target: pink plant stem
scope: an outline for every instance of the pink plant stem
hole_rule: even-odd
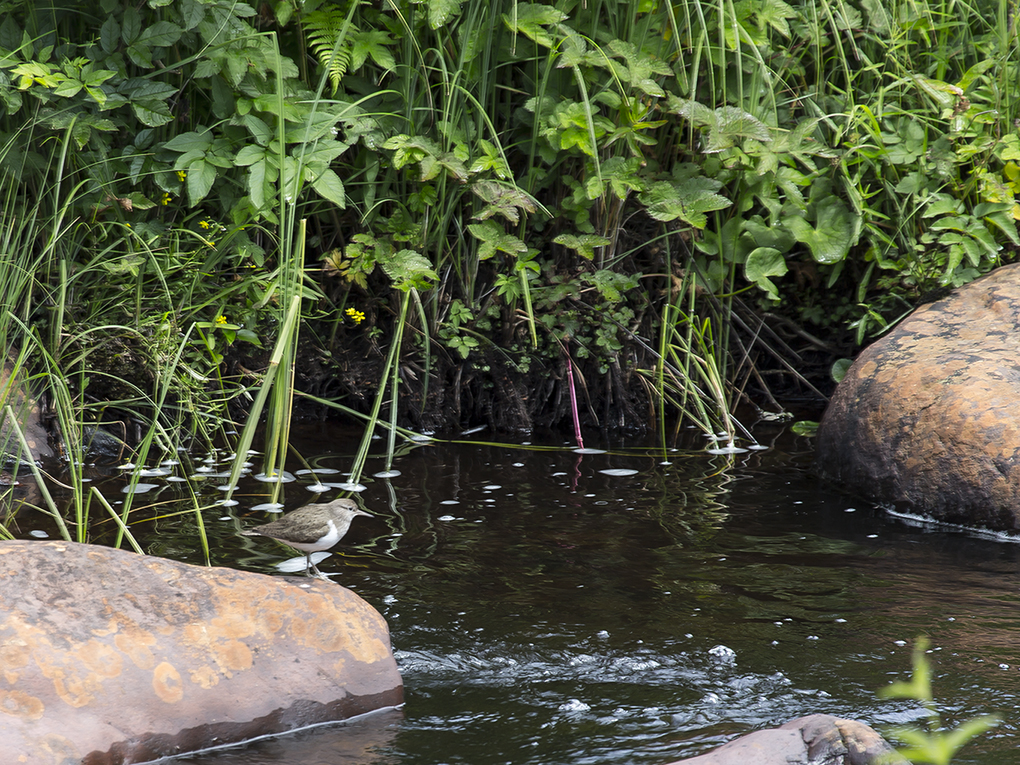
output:
[[[575,432],[575,436],[578,448],[584,449],[583,441],[581,433],[577,403],[574,380],[574,376],[571,359],[568,351],[566,355],[567,359],[570,399]]]

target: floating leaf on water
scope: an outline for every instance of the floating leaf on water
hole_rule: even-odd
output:
[[[820,423],[813,421],[804,420],[795,422],[791,427],[792,432],[797,435],[812,437],[816,435]]]
[[[301,469],[294,472],[295,476],[314,475],[331,475],[338,474],[340,471],[334,468],[316,468],[314,469]]]
[[[497,484],[490,484],[483,486],[483,490],[490,491],[497,490],[502,488],[502,486]]]
[[[447,522],[456,520],[455,516],[449,515],[444,515],[439,517],[438,516],[437,520]]]
[[[214,504],[224,507],[229,507],[238,505],[240,503],[236,500],[232,499],[225,499],[219,500]]]
[[[215,488],[219,491],[228,492],[236,490],[237,486],[228,484],[222,484],[224,485],[219,485]]]
[[[306,556],[302,555],[301,556],[289,559],[276,564],[275,568],[282,573],[303,573],[307,569]],[[310,554],[311,562],[316,565],[331,555],[331,553],[324,551],[320,551]]]
[[[176,476],[172,475],[167,478],[167,482],[187,482],[186,478],[180,476]]]
[[[354,492],[363,492],[367,487],[359,483],[343,482],[345,483],[327,483],[326,485],[330,487],[339,489],[343,491]]]
[[[385,479],[392,478],[400,476],[401,474],[400,470],[390,469],[392,470],[383,471],[373,474],[374,478]]]
[[[49,534],[43,530],[33,530],[29,532],[29,536],[35,538],[42,539],[49,538]]]
[[[117,469],[120,470],[131,470],[137,466],[133,463],[128,462],[118,466]]]
[[[717,455],[746,453],[748,450],[744,448],[733,446],[735,445],[727,445],[729,446],[712,448],[705,450],[710,454]]]
[[[134,485],[134,487],[126,486],[121,489],[122,493],[133,493],[140,494],[148,492],[159,487],[157,484],[143,483],[140,482]]]
[[[296,479],[294,475],[286,471],[285,472],[268,474],[264,473],[255,474],[254,478],[259,481],[263,482],[278,483],[287,483],[294,482]]]
[[[579,454],[605,454],[606,450],[591,448],[583,448],[572,449],[573,452]]]
[[[304,487],[310,491],[321,494],[327,491],[331,488],[330,486],[322,483],[317,483],[313,484],[310,484]]]
[[[262,503],[252,507],[251,511],[281,512],[285,506],[281,503]]]
[[[605,475],[616,477],[623,477],[635,475],[640,471],[633,469],[629,469],[617,468],[615,469],[607,469],[599,470],[598,472]]]
[[[455,505],[460,504],[460,500],[451,499],[447,499],[449,500],[443,500],[438,504],[445,505]]]
[[[170,470],[163,468],[154,468],[150,469],[143,469],[138,472],[139,477],[161,477],[170,475]]]

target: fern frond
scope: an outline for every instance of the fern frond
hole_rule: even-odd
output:
[[[310,12],[301,19],[301,23],[307,36],[309,48],[320,64],[327,72],[335,95],[351,61],[351,47],[346,35],[354,29],[348,22],[348,14],[335,5],[326,5]]]

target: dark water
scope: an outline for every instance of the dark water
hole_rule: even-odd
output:
[[[908,523],[833,490],[811,473],[812,442],[774,424],[760,424],[754,434],[769,449],[722,457],[697,449],[667,451],[614,442],[587,443],[608,450],[603,454],[576,454],[560,441],[551,449],[471,443],[422,445],[405,451],[394,463],[398,478],[365,480],[361,499],[375,519],[357,518],[347,538],[320,567],[379,609],[388,621],[407,694],[404,709],[185,759],[202,765],[321,764],[622,765],[659,764],[701,753],[741,734],[817,711],[857,718],[876,726],[920,720],[924,713],[914,701],[877,699],[876,690],[909,674],[911,643],[918,634],[930,635],[936,699],[948,725],[985,711],[1000,713],[1004,724],[964,749],[954,763],[998,763],[1012,760],[1020,717],[1020,544]],[[264,500],[265,485],[249,481],[237,495],[238,507],[208,509],[203,517],[213,543],[213,563],[269,573],[292,552],[268,540],[238,537],[236,530],[268,519],[249,508]],[[193,517],[184,514],[133,526],[152,554],[196,562]],[[315,467],[348,470],[359,434],[323,428],[302,432],[296,446]],[[288,510],[315,499],[304,476],[285,487]],[[138,506],[174,499],[185,484],[177,482],[135,498]],[[200,498],[214,500],[224,479],[194,481]],[[26,511],[19,518],[21,535],[46,524]],[[113,524],[98,525],[95,541],[112,540]],[[168,515],[174,502],[138,514]],[[104,494],[113,498],[119,485],[99,482]],[[606,475],[603,470],[633,470],[633,475]],[[343,475],[321,475],[322,481],[343,481]],[[366,474],[384,469],[375,459]]]

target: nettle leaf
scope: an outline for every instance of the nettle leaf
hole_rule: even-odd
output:
[[[638,287],[641,274],[625,275],[609,269],[601,269],[592,274],[586,274],[582,276],[583,280],[593,285],[604,299],[612,303],[619,303],[623,298],[623,293]]]
[[[781,0],[760,0],[757,10],[758,21],[766,23],[785,37],[790,37],[790,28],[787,19],[796,19],[799,15],[795,9]]]
[[[409,136],[405,134],[400,134],[389,138],[383,143],[382,148],[394,152],[393,159],[394,167],[398,169],[408,164],[420,162],[427,157],[437,157],[442,151],[433,140],[420,136]]]
[[[629,83],[646,94],[658,98],[665,97],[665,93],[661,87],[652,77],[656,75],[672,75],[672,68],[665,62],[655,58],[649,53],[645,51],[639,51],[634,44],[617,39],[610,41],[608,46],[613,55],[624,60],[624,66],[616,68],[622,80]]]
[[[645,204],[649,215],[657,220],[666,221],[680,219],[697,228],[704,228],[707,223],[707,212],[724,209],[732,204],[728,199],[716,193],[721,187],[722,183],[703,177],[695,177],[673,182],[663,181],[653,183],[647,190],[639,195],[639,199]]]
[[[537,209],[534,199],[518,187],[497,183],[493,181],[479,181],[471,185],[471,190],[486,203],[486,207],[472,218],[479,220],[486,220],[497,214],[501,215],[509,221],[516,224],[520,219],[520,211],[534,213]]]
[[[427,0],[428,14],[428,23],[432,29],[437,29],[447,24],[454,16],[459,15],[460,10],[463,0]]]
[[[558,24],[568,18],[567,14],[549,5],[530,3],[514,4],[512,13],[502,15],[505,24],[515,33],[523,34],[540,45],[551,48],[555,46],[555,39],[545,27]]]
[[[769,277],[777,277],[785,275],[788,270],[785,259],[779,250],[769,247],[758,247],[748,254],[744,267],[745,278],[756,285],[768,294],[769,298],[773,300],[779,300],[778,290]]]
[[[407,291],[411,289],[427,289],[431,286],[428,282],[438,280],[438,275],[427,258],[413,250],[405,249],[395,253],[389,258],[380,261],[381,268],[394,283],[394,287],[402,291]]]
[[[748,112],[733,106],[723,106],[713,110],[697,102],[678,98],[671,95],[668,100],[668,109],[690,121],[697,127],[707,127],[709,132],[707,144],[703,150],[704,153],[715,153],[732,146],[739,140],[752,139],[766,144],[772,140],[772,135],[767,125]]]
[[[602,247],[607,246],[612,242],[608,238],[592,234],[583,234],[579,235],[567,234],[561,234],[553,240],[556,243],[573,250],[586,259],[590,261],[594,259],[595,252],[594,251],[596,247]]]
[[[515,256],[527,252],[527,245],[517,237],[508,233],[498,224],[490,219],[478,224],[469,224],[468,229],[471,234],[481,241],[478,253],[479,258],[483,260],[493,257],[499,251]]]
[[[508,166],[503,156],[495,146],[489,141],[485,139],[480,139],[479,144],[483,154],[474,160],[470,167],[470,174],[476,174],[490,170],[499,178],[505,180],[509,178],[511,174]]]

